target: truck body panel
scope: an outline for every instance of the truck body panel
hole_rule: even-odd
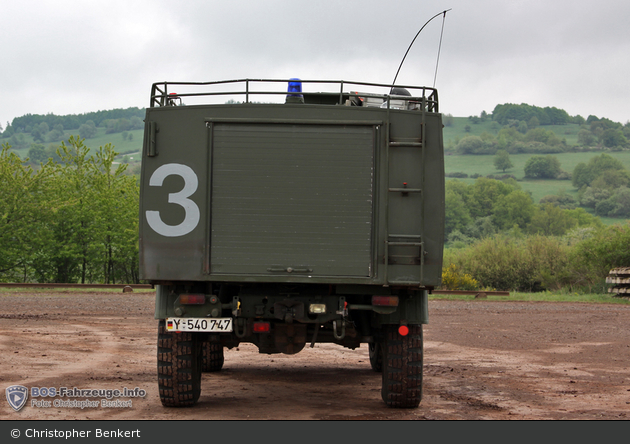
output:
[[[299,104],[241,104],[148,108],[146,122],[157,129],[154,135],[155,155],[148,155],[150,142],[145,142],[142,176],[140,278],[153,281],[242,281],[377,284],[411,283],[428,288],[438,285],[441,277],[444,189],[440,114],[369,108]],[[163,180],[156,179],[162,172]]]

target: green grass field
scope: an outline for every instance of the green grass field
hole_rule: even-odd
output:
[[[483,175],[494,174],[504,174],[502,170],[497,170],[494,165],[494,155],[445,155],[445,173],[448,174],[454,172],[463,172],[470,175],[475,173]],[[571,173],[578,163],[586,163],[592,158],[598,156],[603,152],[587,152],[561,153],[551,155],[558,159],[563,170]],[[519,180],[523,179],[525,175],[524,170],[527,160],[535,154],[512,154],[510,159],[514,167],[505,171],[505,174],[512,174]],[[606,153],[622,162],[626,168],[630,169],[630,151],[606,152]],[[558,182],[564,182],[566,186],[571,186],[570,181],[555,181]]]
[[[531,193],[533,200],[537,203],[546,195],[558,194],[563,191],[577,199],[578,190],[573,187],[570,180],[538,180],[524,179],[524,168],[527,161],[534,154],[517,154],[509,156],[511,161],[515,166],[504,173],[514,175],[522,189]],[[494,155],[445,155],[445,173],[463,172],[469,175],[478,174],[485,176],[491,174],[504,174],[503,172],[494,168]],[[592,158],[601,154],[601,152],[581,152],[577,153],[565,153],[553,154],[559,161],[563,170],[571,173],[577,164],[582,162],[586,163]],[[619,160],[630,170],[630,151],[621,151],[619,152],[606,152],[611,156]],[[620,222],[623,219],[601,218],[604,223],[608,225]],[[447,180],[461,180],[469,184],[473,183],[475,179],[453,179],[447,178]]]

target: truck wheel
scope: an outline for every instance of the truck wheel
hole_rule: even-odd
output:
[[[201,341],[198,334],[185,332],[170,332],[166,330],[164,320],[160,320],[158,328],[158,348],[157,353],[159,394],[162,405],[170,407],[177,407],[192,406],[198,401],[201,389],[202,357]]]
[[[372,370],[376,372],[382,372],[383,368],[383,358],[382,347],[380,343],[376,342],[373,342],[368,344],[369,350],[369,357]]]
[[[224,363],[224,351],[223,347],[220,343],[208,342],[203,342],[203,372],[213,372],[220,371]]]
[[[418,406],[422,397],[423,338],[422,325],[408,325],[409,333],[403,337],[398,331],[398,325],[387,325],[383,328],[385,336],[383,344],[382,400],[390,407],[399,408],[414,408]]]

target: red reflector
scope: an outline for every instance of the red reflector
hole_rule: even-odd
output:
[[[268,322],[255,322],[253,325],[253,332],[256,333],[266,333],[270,332],[270,323]]]
[[[401,336],[407,336],[409,333],[409,329],[407,326],[403,325],[399,327],[398,331]]]
[[[372,296],[372,305],[381,306],[398,306],[399,302],[399,298],[396,296]]]
[[[183,305],[204,304],[205,302],[205,295],[201,294],[182,294],[179,298],[179,303]]]

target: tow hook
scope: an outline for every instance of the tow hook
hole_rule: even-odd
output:
[[[339,320],[334,320],[333,323],[333,334],[335,338],[336,339],[341,340],[345,338],[345,323],[343,319]],[[341,323],[341,334],[338,333],[338,324]]]
[[[242,318],[240,318],[234,320],[234,333],[236,337],[240,338],[244,338],[246,334],[247,328],[246,324]],[[242,330],[240,333],[239,330],[239,326],[242,326]]]

